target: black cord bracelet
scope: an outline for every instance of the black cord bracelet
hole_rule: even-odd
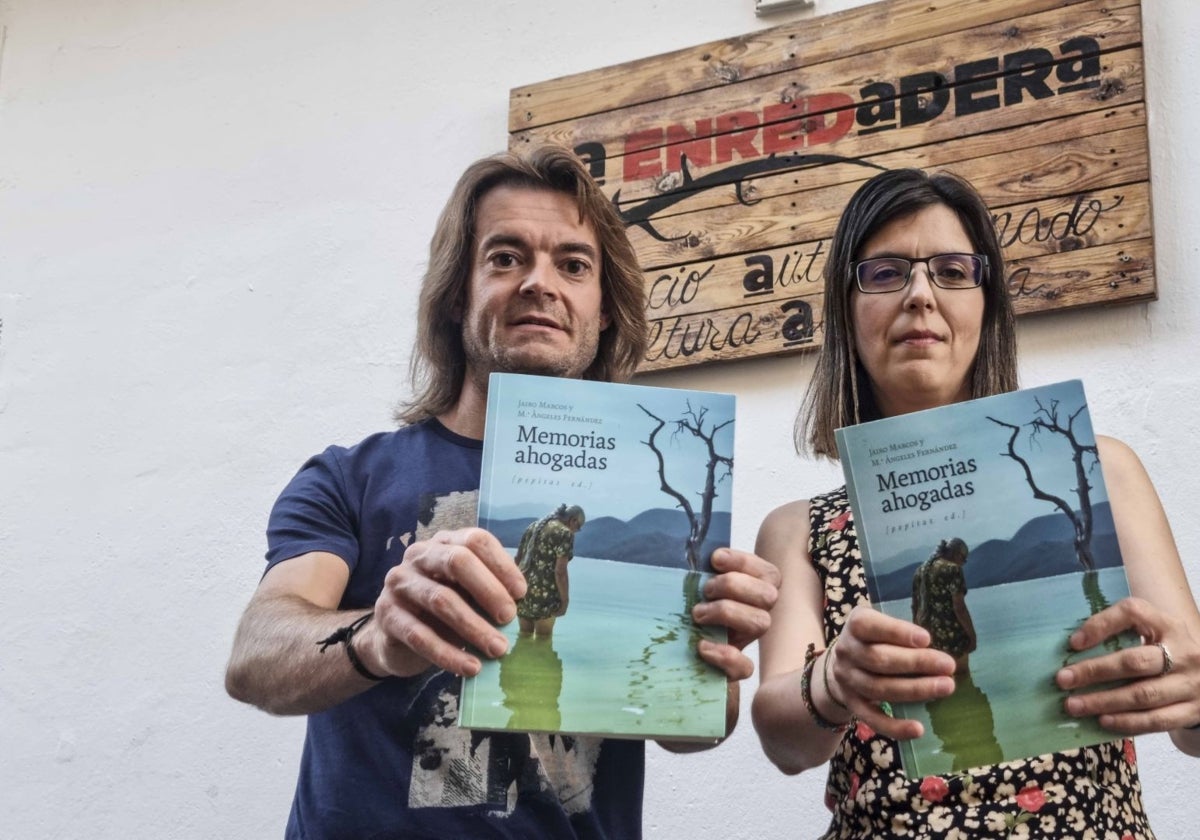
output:
[[[374,616],[372,611],[357,619],[349,625],[340,628],[328,637],[318,642],[322,654],[330,646],[339,643],[343,644],[349,659],[356,672],[368,679],[374,681],[381,681],[387,678],[375,674],[368,670],[359,658],[353,645],[353,636],[360,629]]]

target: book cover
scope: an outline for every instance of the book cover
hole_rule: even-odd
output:
[[[509,374],[491,374],[477,522],[500,540],[524,572],[530,590],[519,604],[518,618],[504,627],[511,649],[499,660],[485,661],[481,674],[464,680],[459,723],[470,728],[666,739],[716,739],[724,736],[727,683],[724,673],[700,660],[695,648],[700,637],[724,641],[725,629],[696,626],[690,614],[711,571],[711,551],[730,544],[735,397],[700,391]]]
[[[1066,694],[1053,684],[1053,674],[1067,662],[1139,643],[1125,636],[1098,650],[1070,654],[1066,639],[1086,618],[1129,594],[1115,529],[1082,383],[1072,380],[837,429],[837,439],[872,604],[885,613],[920,624],[930,631],[935,645],[959,660],[955,694],[935,701],[894,705],[894,715],[922,721],[925,735],[901,744],[902,765],[910,777],[940,774],[1112,740],[1115,734],[1101,729],[1093,718],[1074,720],[1062,710]]]

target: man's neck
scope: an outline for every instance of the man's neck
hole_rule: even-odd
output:
[[[465,380],[457,401],[449,410],[437,416],[438,421],[449,430],[464,437],[480,440],[484,437],[487,398],[486,389],[482,390],[472,382],[469,375]]]

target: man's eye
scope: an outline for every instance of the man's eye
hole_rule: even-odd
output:
[[[515,255],[507,252],[500,252],[491,256],[490,260],[493,265],[499,268],[509,268],[514,266],[518,263]]]
[[[570,275],[577,276],[584,274],[588,271],[589,267],[585,261],[576,259],[570,259],[565,262],[563,266],[565,272]]]

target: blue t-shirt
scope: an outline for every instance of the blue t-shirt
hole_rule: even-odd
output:
[[[644,756],[643,742],[540,734],[474,732],[456,726],[460,679],[447,671],[433,670],[412,678],[390,678],[332,708],[309,716],[297,787],[286,836],[311,840],[387,838],[640,838]],[[402,561],[406,547],[439,531],[475,525],[482,443],[452,433],[435,420],[395,431],[377,434],[350,448],[332,447],[307,462],[283,491],[271,513],[268,529],[268,567],[313,550],[333,553],[345,560],[351,572],[341,609],[372,607],[389,569]]]

